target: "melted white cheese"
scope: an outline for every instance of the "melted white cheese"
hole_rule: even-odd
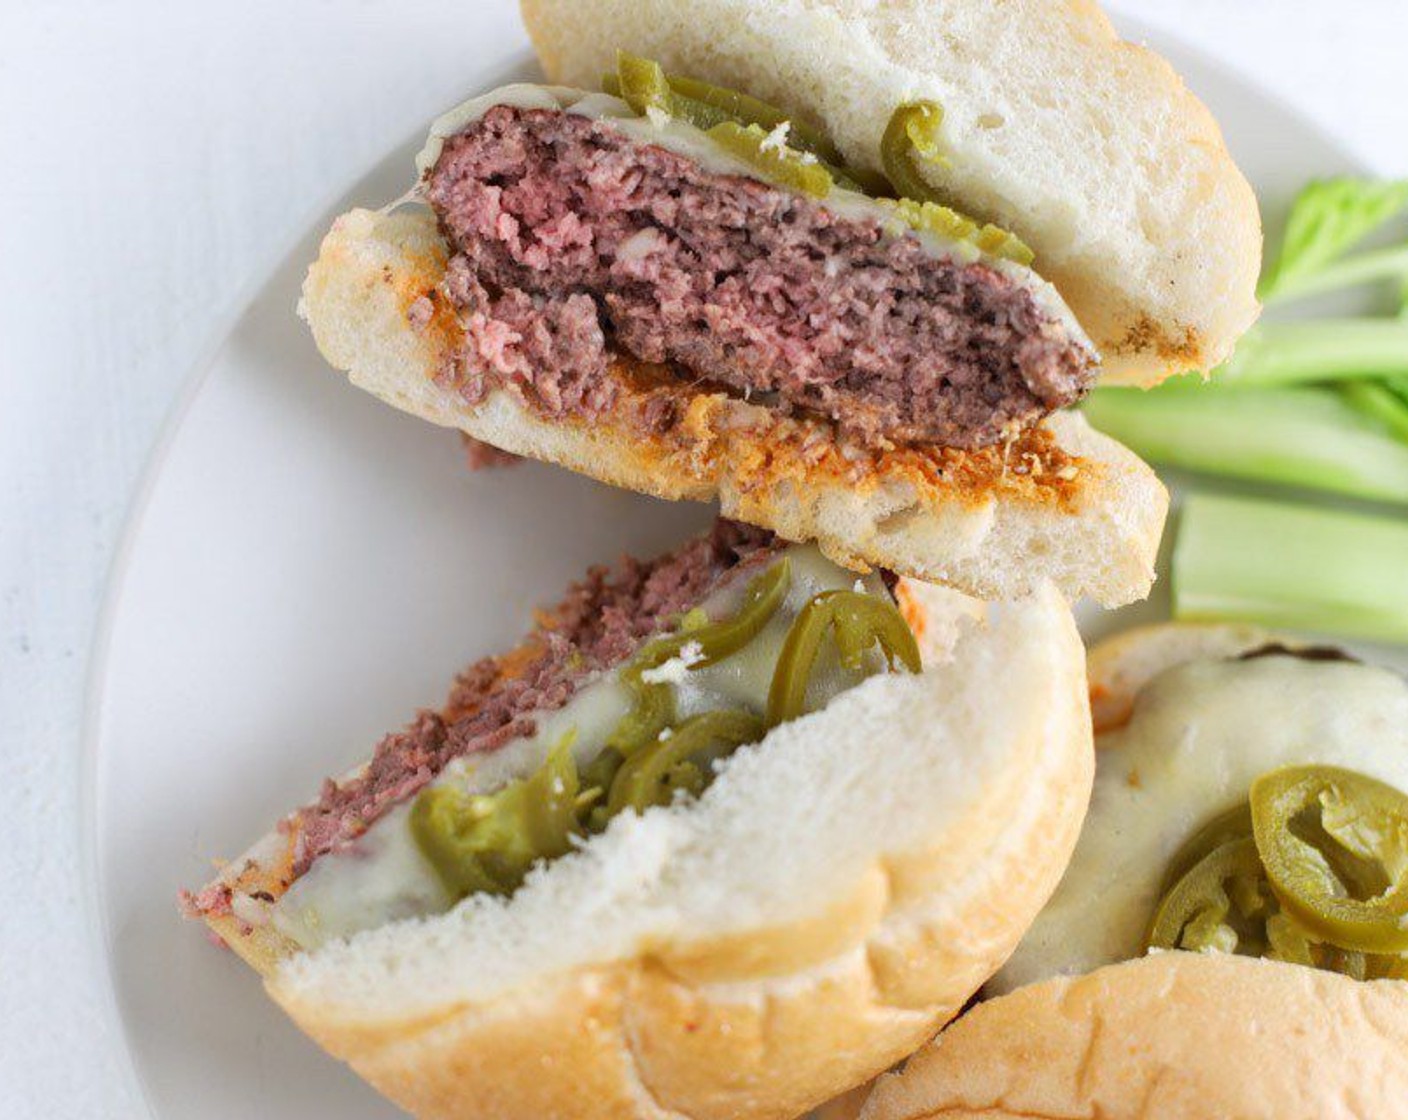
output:
[[[320,858],[282,897],[271,911],[276,928],[306,948],[398,919],[442,912],[452,905],[432,867],[421,854],[409,830],[410,802],[391,810],[347,848]],[[760,714],[765,710],[773,670],[790,625],[806,602],[821,591],[855,587],[873,594],[886,594],[877,574],[860,579],[824,558],[813,545],[788,547],[792,580],[786,599],[761,633],[741,651],[712,665],[690,668],[688,657],[672,659],[680,671],[663,673],[660,680],[672,686],[680,719],[724,707],[744,707]],[[466,756],[452,762],[431,785],[454,785],[470,793],[488,793],[538,768],[552,747],[574,732],[572,749],[579,768],[588,765],[632,702],[615,669],[584,684],[563,708],[535,716],[536,732],[490,753]],[[807,697],[813,708],[861,679],[838,665],[834,651],[823,650]],[[714,621],[734,614],[752,576],[732,581],[700,604]],[[880,668],[879,655],[874,653],[870,669]]]
[[[433,121],[428,140],[415,159],[419,182],[409,197],[419,197],[420,186],[441,155],[445,139],[461,131],[496,106],[503,105],[521,109],[557,109],[599,121],[641,143],[654,145],[684,156],[711,173],[744,176],[771,183],[756,166],[726,150],[702,130],[686,122],[659,113],[640,118],[623,100],[607,94],[562,87],[518,83],[504,86],[464,102]],[[821,204],[828,210],[855,221],[877,221],[890,237],[913,237],[934,257],[969,263],[979,259],[1030,292],[1039,307],[1062,325],[1071,338],[1092,351],[1094,346],[1054,286],[1029,267],[1004,258],[985,256],[970,242],[946,237],[928,230],[916,230],[901,221],[890,207],[864,194],[835,185]]]
[[[1073,975],[1141,955],[1144,934],[1169,861],[1189,837],[1212,816],[1244,800],[1255,777],[1284,765],[1319,763],[1347,767],[1408,791],[1408,684],[1387,670],[1345,663],[1313,663],[1279,655],[1245,661],[1195,661],[1163,672],[1140,693],[1128,725],[1098,740],[1097,771],[1091,806],[1072,861],[1057,890],[988,990],[996,994],[1056,975]]]

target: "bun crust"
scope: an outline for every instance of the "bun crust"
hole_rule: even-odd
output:
[[[772,529],[789,540],[815,540],[831,559],[860,571],[875,566],[948,584],[985,599],[1021,597],[1050,580],[1072,601],[1087,596],[1111,607],[1148,594],[1168,497],[1149,466],[1073,414],[1059,414],[1015,444],[976,451],[901,449],[876,457],[850,455],[835,444],[829,424],[787,418],[720,393],[694,390],[653,367],[617,358],[611,371],[621,387],[613,411],[594,423],[543,419],[510,393],[500,390],[475,406],[434,380],[461,337],[459,319],[441,298],[424,330],[412,330],[406,311],[421,296],[437,294],[448,252],[429,213],[353,210],[336,220],[305,280],[301,309],[325,358],[358,385],[396,407],[514,453],[568,467],[598,480],[667,499],[719,500],[724,515]],[[667,396],[678,419],[665,430],[644,436],[640,418],[650,401]]]
[[[1056,885],[1076,838],[1089,794],[1093,763],[1081,648],[1070,611],[1053,591],[1005,608],[984,608],[942,589],[902,581],[901,606],[916,625],[929,667],[921,678],[891,678],[897,702],[866,700],[863,686],[823,712],[774,731],[760,749],[728,767],[697,806],[623,820],[635,832],[613,838],[616,827],[541,872],[510,900],[364,934],[308,954],[292,954],[262,927],[234,946],[264,973],[269,991],[305,1032],[421,1120],[508,1117],[792,1117],[891,1066],[932,1036],[1004,960]],[[676,818],[700,834],[667,858],[671,876],[641,886],[638,862]],[[884,771],[886,757],[900,765],[948,774],[907,790]],[[855,829],[858,797],[876,817]],[[708,857],[715,879],[698,874],[697,860]],[[602,920],[620,925],[599,945]],[[557,916],[548,930],[534,919],[540,911]],[[780,863],[794,862],[779,880],[768,879]],[[888,804],[871,803],[882,782]],[[992,683],[1006,665],[1014,679]],[[811,851],[831,845],[840,859]],[[1003,706],[994,715],[984,689]]]
[[[863,1120],[1034,1120],[1097,1116],[1107,1120],[1318,1120],[1330,1117],[1384,1118],[1403,1115],[1408,1096],[1408,982],[1361,981],[1296,965],[1238,957],[1169,952],[1104,968],[1089,975],[1034,984],[974,1008],[911,1060],[902,1073],[881,1078],[861,1113]]]
[[[878,169],[880,137],[895,106],[920,98],[934,99],[945,109],[944,134],[951,166],[925,168],[925,176],[963,210],[1016,231],[1037,252],[1037,268],[1057,286],[1103,354],[1109,381],[1148,384],[1172,373],[1212,368],[1259,313],[1254,291],[1262,254],[1260,220],[1254,195],[1229,154],[1215,120],[1161,56],[1120,39],[1098,5],[1088,0],[898,0],[880,5],[848,0],[719,0],[685,5],[674,0],[521,0],[524,18],[549,79],[595,89],[619,48],[658,59],[671,70],[751,92],[826,127],[851,162]]]

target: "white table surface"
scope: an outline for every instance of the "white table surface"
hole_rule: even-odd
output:
[[[97,0],[0,0],[0,800],[0,896],[9,900],[0,919],[0,1116],[124,1119],[144,1115],[126,1076],[121,1041],[107,1024],[79,878],[78,755],[87,662],[107,572],[144,460],[189,374],[286,245],[359,173],[461,94],[461,60],[484,45],[466,32],[465,5],[425,0],[247,0],[238,4]],[[1112,9],[1178,35],[1250,75],[1339,136],[1347,148],[1381,173],[1408,175],[1408,101],[1401,96],[1408,11],[1402,0],[1356,0],[1332,6],[1306,0],[1117,0]],[[521,40],[514,4],[492,3],[497,42]]]

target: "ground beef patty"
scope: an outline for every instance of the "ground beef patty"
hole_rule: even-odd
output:
[[[683,378],[706,377],[744,395],[771,394],[781,407],[823,414],[869,446],[889,441],[976,447],[1079,398],[1093,375],[1093,355],[1020,284],[986,264],[936,259],[915,238],[885,236],[879,221],[839,217],[814,200],[743,177],[711,173],[676,153],[634,141],[607,124],[560,111],[498,106],[448,140],[427,179],[427,196],[454,251],[445,287],[467,323],[467,342],[448,377],[471,402],[505,385],[545,414],[593,417],[612,405],[606,348],[613,343],[642,361],[674,364]]]
[[[764,563],[785,546],[763,530],[720,519],[711,532],[654,561],[622,560],[615,568],[595,567],[553,609],[540,613],[532,635],[510,655],[481,659],[458,677],[445,708],[438,712],[422,712],[405,730],[386,736],[376,747],[370,764],[356,777],[341,783],[327,780],[317,802],[299,811],[287,824],[297,832],[294,875],[301,876],[316,859],[354,839],[382,815],[416,793],[454,759],[472,752],[492,750],[535,731],[533,713],[563,707],[587,677],[625,662],[648,637],[669,628],[677,616],[703,600],[726,579]]]

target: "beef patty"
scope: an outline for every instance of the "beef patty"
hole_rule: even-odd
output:
[[[606,372],[611,346],[645,362],[669,364],[681,378],[718,383],[739,394],[829,418],[848,436],[873,447],[902,442],[976,448],[1080,398],[1094,376],[1095,355],[1021,283],[989,263],[936,256],[915,236],[893,235],[878,218],[842,216],[820,201],[743,176],[713,172],[672,151],[636,140],[605,122],[561,111],[498,106],[447,140],[426,181],[426,196],[453,251],[445,287],[466,325],[466,342],[445,376],[471,402],[505,386],[545,415],[593,418],[612,406],[614,387]]]

